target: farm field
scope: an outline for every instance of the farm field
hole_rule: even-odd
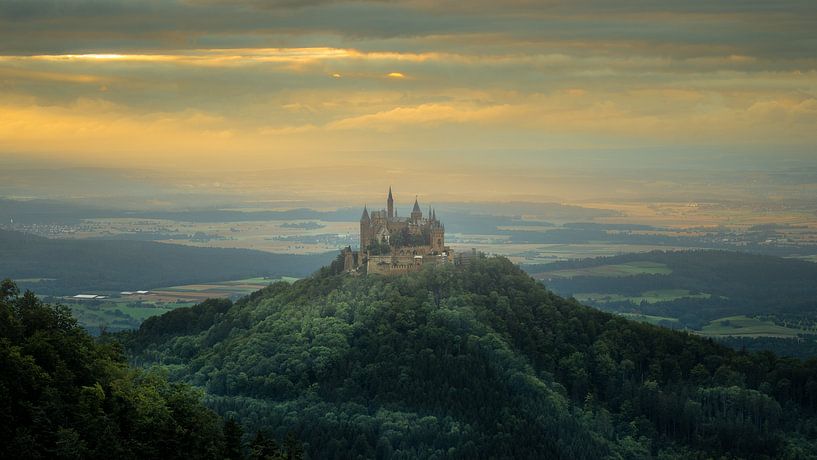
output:
[[[276,281],[295,282],[297,278],[284,277],[276,279],[255,278],[189,285],[174,286],[152,290],[145,294],[120,295],[98,300],[78,300],[68,297],[58,299],[59,302],[69,307],[80,324],[92,333],[96,334],[104,330],[111,332],[137,328],[146,318],[163,314],[176,308],[189,307],[210,298],[228,298],[234,300],[263,288]]]
[[[782,326],[774,323],[774,321],[740,315],[721,318],[713,321],[703,327],[699,334],[714,338],[727,336],[795,338],[800,334],[809,333],[808,331],[801,329]]]
[[[471,235],[461,235],[461,238],[455,239],[451,243],[452,248],[457,252],[470,251],[472,248],[490,255],[502,255],[519,264],[545,264],[566,260],[613,256],[625,253],[643,253],[656,250],[677,250],[686,249],[682,247],[632,244],[592,243],[576,243],[554,244],[532,243],[508,243],[498,238],[493,242],[487,236],[483,238],[471,239]]]
[[[640,314],[636,313],[619,313],[619,315],[631,320],[643,322],[656,325],[662,325],[667,322],[672,323],[678,323],[678,319],[674,318],[658,316]]]
[[[541,278],[545,277],[550,278],[556,277],[561,278],[572,278],[580,276],[613,277],[621,277],[645,274],[654,274],[667,275],[672,273],[672,269],[661,263],[646,261],[635,261],[619,264],[601,265],[583,268],[557,270],[538,274],[535,276]]]
[[[328,222],[312,220],[258,221],[240,222],[189,222],[159,219],[100,218],[85,220],[83,230],[72,234],[71,238],[110,237],[118,235],[140,233],[148,234],[199,235],[194,238],[184,238],[156,239],[155,241],[201,247],[233,248],[258,250],[275,253],[308,254],[321,253],[338,249],[352,242],[351,235],[357,232],[358,223],[354,222]],[[303,228],[306,223],[315,224],[314,228]]]
[[[710,322],[700,330],[684,329],[695,334],[716,339],[731,337],[742,337],[753,338],[764,337],[790,339],[795,339],[802,334],[811,334],[815,332],[793,327],[789,327],[776,324],[772,320],[737,315],[718,319]],[[676,328],[680,325],[679,319],[675,318],[633,313],[616,313],[631,320],[667,327]]]
[[[693,294],[691,291],[683,289],[665,289],[661,290],[644,291],[640,296],[625,296],[620,294],[606,293],[578,293],[573,296],[578,300],[584,302],[612,302],[629,301],[635,304],[641,304],[642,302],[651,303],[665,302],[683,298],[691,298],[702,299],[711,298],[710,294],[704,293],[697,293]]]

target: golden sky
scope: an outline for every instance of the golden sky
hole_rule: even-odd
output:
[[[676,161],[687,152],[729,154],[737,160],[749,152],[772,159],[781,152],[814,159],[817,134],[817,3],[810,1],[472,1],[226,1],[212,0],[88,1],[0,0],[0,156],[104,167],[193,170],[212,175],[227,170],[314,170],[321,178],[330,177],[333,167],[361,173],[374,168],[392,168],[394,174],[458,182],[453,171],[465,171],[468,183],[479,177],[490,178],[497,192],[515,186],[496,171],[545,168],[553,162],[569,166],[574,151],[613,155],[635,150],[659,163]],[[621,162],[639,161],[622,154]]]

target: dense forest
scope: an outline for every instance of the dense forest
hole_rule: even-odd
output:
[[[292,433],[284,438],[280,447],[273,438],[258,430],[254,437],[243,436],[243,427],[231,418],[223,420],[201,403],[201,392],[186,384],[169,382],[162,371],[133,369],[128,364],[118,341],[96,341],[77,325],[66,307],[45,305],[29,291],[21,296],[14,282],[5,279],[0,285],[0,427],[0,458],[138,459],[153,458],[174,459],[205,458],[218,459],[302,459],[302,446]]]
[[[260,276],[306,276],[331,260],[334,254],[306,255],[274,254],[251,250],[194,247],[143,241],[49,239],[27,234],[0,230],[0,275],[14,279],[37,279],[37,282],[19,282],[20,287],[34,289],[39,295],[66,295],[86,291],[100,292],[143,289],[211,281],[239,279]]]
[[[301,439],[308,458],[754,458],[817,458],[817,362],[777,357],[770,353],[739,352],[693,335],[634,322],[560,298],[504,258],[479,258],[463,266],[435,266],[414,274],[394,277],[334,275],[329,269],[293,284],[276,283],[237,302],[211,301],[146,321],[138,331],[118,335],[137,366],[166,368],[170,381],[188,383],[206,390],[205,403],[217,412],[240,422],[249,433],[259,429],[280,440],[291,430]]]

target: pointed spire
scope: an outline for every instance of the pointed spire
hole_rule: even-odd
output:
[[[432,209],[431,216],[432,220],[436,221],[436,210],[434,209]]]
[[[366,221],[370,220],[370,217],[367,210],[367,206],[365,205],[364,204],[364,209],[361,217],[361,221]]]
[[[389,193],[387,199],[387,215],[389,219],[390,219],[394,218],[395,214],[394,209],[394,203],[391,186],[389,188]]]
[[[417,197],[416,195],[414,206],[412,212],[420,212],[421,214],[421,209],[420,209]]]

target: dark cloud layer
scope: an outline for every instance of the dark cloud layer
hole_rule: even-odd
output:
[[[683,46],[707,45],[726,47],[748,54],[814,57],[817,23],[817,3],[810,1],[761,2],[757,1],[584,1],[422,1],[347,2],[323,0],[233,1],[209,0],[186,0],[110,1],[4,0],[0,4],[0,50],[5,54],[99,52],[108,49],[162,49],[199,46],[202,42],[213,47],[233,47],[237,43],[254,43],[259,46],[323,42],[324,46],[375,39],[403,38],[424,39],[425,48],[445,48],[444,36],[462,46],[475,36],[501,37],[506,45],[522,46],[549,41],[580,41],[592,43],[633,43],[665,50],[668,44]],[[456,36],[469,37],[457,43]]]

